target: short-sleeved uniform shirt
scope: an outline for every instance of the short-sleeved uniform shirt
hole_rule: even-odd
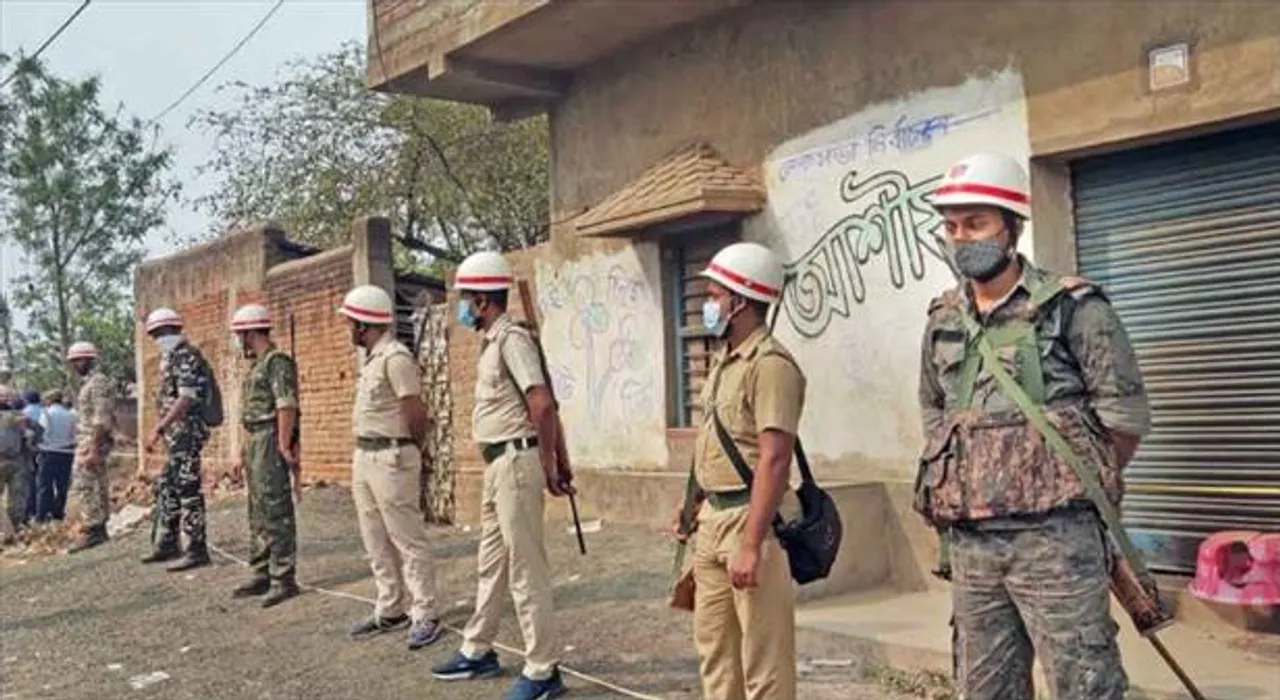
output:
[[[108,432],[114,429],[115,420],[114,411],[116,400],[113,383],[101,372],[94,368],[86,377],[77,395],[75,416],[76,422],[75,435],[78,443],[88,443],[92,440],[97,428],[101,428]]]
[[[167,434],[171,437],[184,437],[202,440],[208,438],[209,428],[204,422],[203,413],[199,407],[205,395],[210,389],[211,379],[208,375],[207,364],[199,350],[185,339],[161,360],[162,375],[157,399],[158,415],[164,416],[179,398],[187,398],[196,402],[183,418],[168,427]]]
[[[712,492],[738,491],[747,487],[732,465],[717,436],[712,417],[713,407],[749,468],[754,469],[759,458],[759,435],[766,430],[777,430],[796,436],[802,412],[807,381],[786,348],[761,327],[732,350],[722,346],[713,359],[713,368],[700,396],[705,417],[695,442],[695,472],[698,483],[704,490]]]
[[[421,371],[411,352],[388,331],[368,352],[358,377],[356,397],[353,409],[353,429],[356,437],[374,437],[403,439],[412,437],[400,406],[401,399],[422,394]]]
[[[473,418],[473,437],[479,443],[494,443],[535,436],[536,432],[529,415],[525,399],[529,388],[547,384],[542,370],[538,348],[528,330],[516,324],[508,315],[504,314],[484,332],[478,361]]]
[[[266,353],[255,359],[244,380],[242,420],[246,425],[274,421],[278,409],[294,409],[298,407],[296,366],[294,360],[273,346]]]

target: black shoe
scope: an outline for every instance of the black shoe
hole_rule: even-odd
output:
[[[374,616],[363,621],[352,627],[350,631],[350,636],[357,639],[365,638],[405,627],[411,620],[407,614],[402,614],[398,616],[387,618]]]
[[[160,563],[177,559],[183,555],[177,544],[169,543],[159,545],[148,555],[141,559],[141,563],[147,564]]]
[[[281,579],[272,585],[270,594],[265,597],[261,603],[261,607],[265,609],[273,607],[290,599],[299,595],[300,590],[295,580],[292,577]]]
[[[233,598],[243,598],[264,595],[270,590],[271,582],[267,576],[255,576],[255,577],[233,589],[232,594]]]
[[[179,572],[186,571],[210,565],[212,563],[207,551],[202,548],[193,548],[188,550],[184,557],[171,566],[167,567],[167,571],[172,572]]]
[[[86,550],[107,543],[108,538],[105,526],[95,526],[88,529],[75,544],[68,549],[68,553],[71,554]]]

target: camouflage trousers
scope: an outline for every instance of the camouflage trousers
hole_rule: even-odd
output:
[[[107,470],[110,448],[110,444],[95,445],[87,438],[78,442],[73,461],[72,483],[69,492],[73,501],[79,507],[85,527],[96,527],[105,526],[108,520],[110,511],[110,496]],[[97,464],[91,469],[84,464],[86,459],[97,451]]]
[[[24,457],[19,459],[8,459],[0,460],[0,488],[6,493],[7,501],[6,515],[11,528],[5,528],[4,532],[14,532],[26,522],[26,508],[30,489],[33,487],[30,460]]]
[[[158,547],[178,544],[179,528],[186,537],[188,551],[196,551],[206,548],[206,512],[202,486],[201,452],[204,445],[203,438],[180,435],[167,440],[167,455],[164,471],[156,483],[156,528],[154,544]]]
[[[250,567],[255,574],[280,579],[292,577],[295,571],[296,523],[291,487],[291,473],[277,447],[277,433],[274,423],[265,428],[250,429],[243,456],[248,486],[248,516],[251,536]]]
[[[1100,522],[1093,512],[1069,509],[1031,519],[999,519],[954,528],[952,541],[953,593],[959,687],[966,700],[1020,700],[1034,698],[1032,676],[1034,656],[1038,650],[1053,700],[1122,700],[1128,685],[1116,640],[1119,625],[1109,616],[1109,554]]]

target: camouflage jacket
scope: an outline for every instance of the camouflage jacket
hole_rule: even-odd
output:
[[[203,440],[207,438],[209,430],[203,419],[200,405],[209,389],[209,379],[203,357],[197,348],[185,339],[161,360],[161,377],[157,399],[158,416],[164,416],[180,397],[188,397],[196,403],[190,407],[183,419],[170,425],[166,432],[166,437],[172,440],[181,437]]]
[[[108,441],[115,422],[116,391],[113,383],[100,371],[95,369],[85,377],[78,393],[75,405],[76,411],[76,439],[78,444],[84,444],[94,439],[96,426],[105,427]]]
[[[1137,360],[1121,322],[1099,287],[1083,279],[1061,277],[1035,267],[1022,257],[1023,275],[1008,296],[980,318],[965,288],[957,287],[932,300],[923,340],[919,391],[926,439],[917,484],[916,509],[937,524],[1046,512],[1087,499],[1071,467],[1049,450],[1041,436],[981,363],[966,362],[968,336],[962,314],[971,314],[990,339],[1026,323],[1021,351],[1017,342],[992,342],[1005,369],[1043,406],[1048,419],[1087,462],[1096,466],[1105,490],[1116,504],[1123,494],[1123,481],[1107,431],[1143,436],[1150,430],[1150,412]]]
[[[261,357],[255,359],[244,379],[242,394],[242,422],[246,425],[268,422],[275,419],[277,409],[298,408],[298,398],[296,367],[293,359],[273,347]]]

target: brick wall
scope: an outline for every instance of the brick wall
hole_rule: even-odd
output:
[[[350,245],[337,249],[271,268],[266,275],[265,291],[275,322],[273,334],[279,346],[288,353],[290,346],[288,319],[293,314],[301,396],[302,469],[306,478],[347,481],[353,447],[351,431],[351,410],[355,387],[354,369],[355,358],[348,325],[334,310],[352,285],[352,251]]]
[[[364,277],[381,275],[382,260],[390,261],[390,238],[378,230],[378,220],[363,220],[353,227],[353,244],[313,255],[286,240],[282,230],[268,225],[231,233],[213,242],[141,265],[134,276],[137,319],[139,433],[145,438],[155,424],[159,361],[155,345],[141,327],[148,311],[167,305],[183,316],[186,336],[202,351],[216,371],[224,398],[225,426],[214,430],[203,454],[206,480],[211,480],[237,462],[243,438],[239,423],[243,374],[248,365],[231,346],[230,319],[237,307],[250,303],[264,303],[271,308],[275,322],[272,334],[282,350],[289,351],[289,314],[293,314],[299,367],[303,441],[301,458],[304,478],[347,482],[352,449],[351,422],[356,357],[345,320],[334,311],[347,291]],[[148,466],[155,471],[163,460],[163,452],[147,457]]]

